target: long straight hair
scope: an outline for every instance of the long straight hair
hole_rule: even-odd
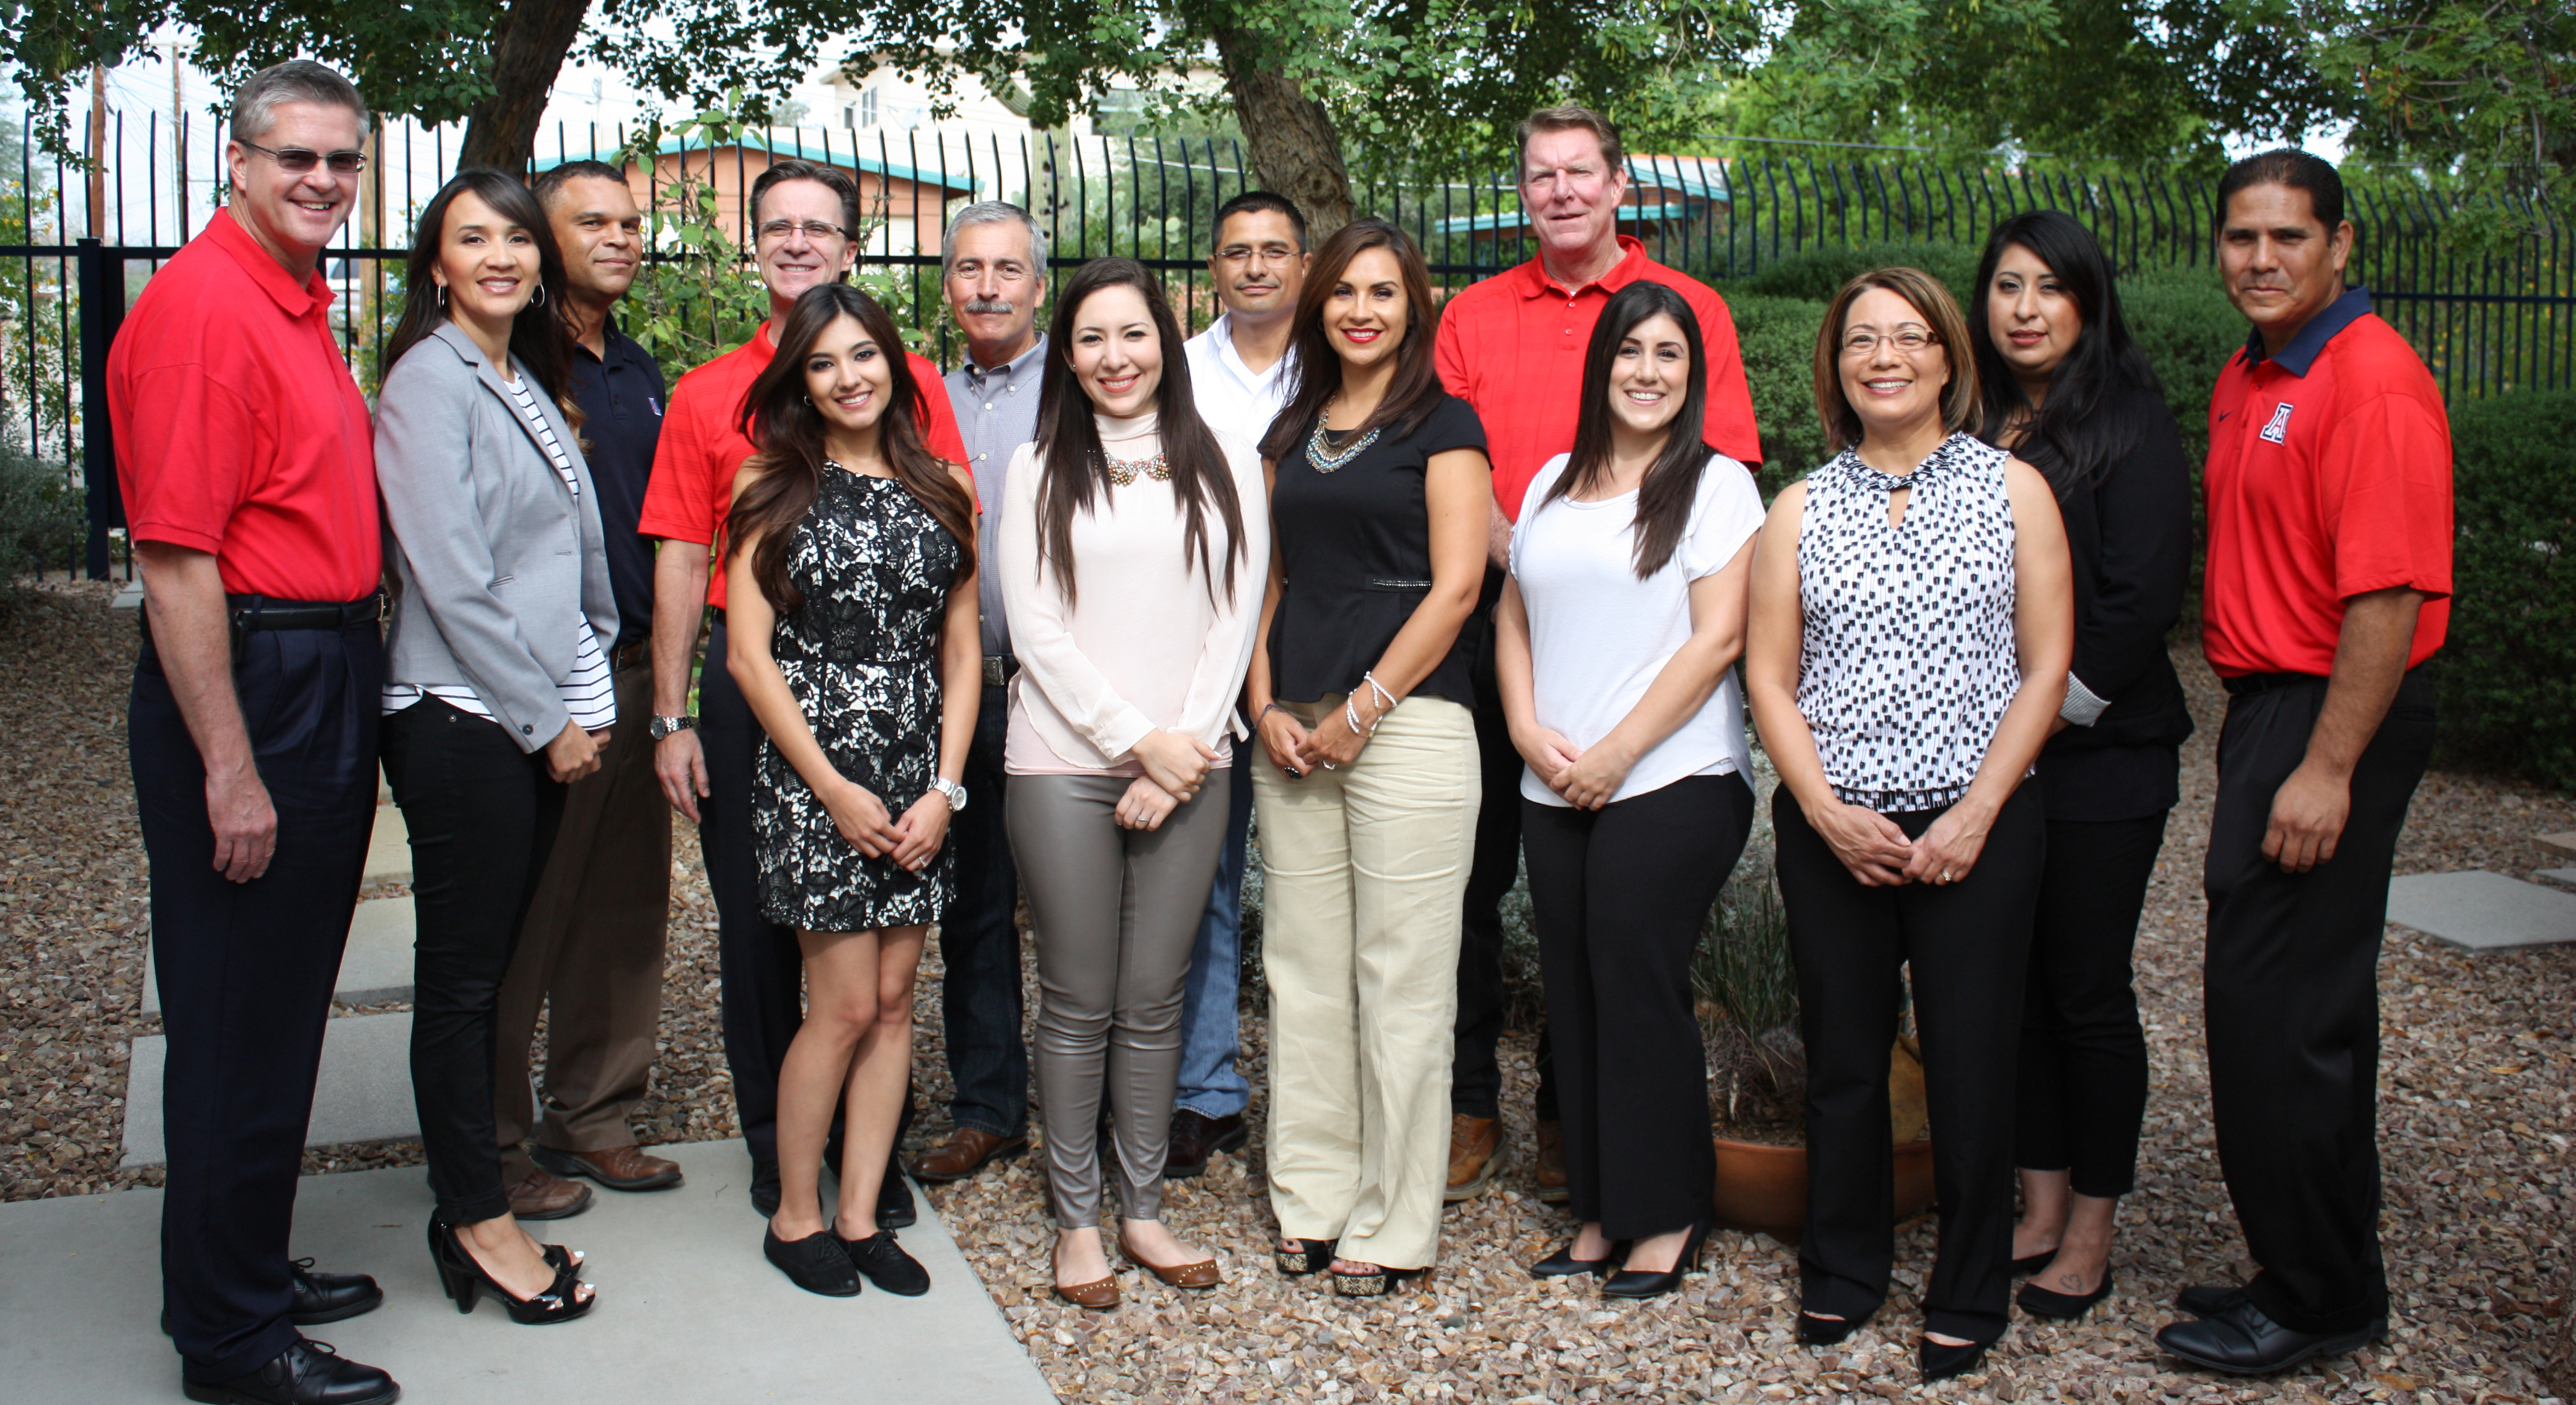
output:
[[[790,536],[818,498],[824,473],[834,471],[827,462],[824,418],[808,396],[805,363],[826,330],[843,315],[855,319],[874,341],[890,372],[889,394],[877,424],[879,448],[900,483],[959,544],[963,574],[973,569],[975,558],[974,501],[944,462],[931,453],[917,417],[918,386],[892,318],[864,293],[847,284],[817,285],[800,296],[777,328],[777,353],[745,393],[740,427],[758,451],[748,462],[755,474],[735,500],[726,519],[726,559],[729,563],[744,541],[758,537],[751,563],[763,597],[782,615],[798,609],[804,601],[787,574],[786,557]]]
[[[386,345],[383,364],[389,369],[449,317],[432,274],[442,255],[447,214],[458,197],[472,192],[505,221],[526,230],[539,254],[539,297],[534,297],[514,317],[509,342],[510,355],[522,363],[547,395],[556,401],[577,433],[583,421],[569,394],[573,343],[567,326],[564,264],[550,224],[534,196],[520,180],[494,168],[478,167],[457,171],[421,211],[406,264],[404,305]]]
[[[1658,314],[1667,315],[1681,328],[1689,359],[1683,402],[1665,429],[1665,441],[1640,482],[1632,530],[1635,569],[1640,580],[1648,579],[1668,564],[1687,526],[1701,478],[1714,452],[1703,442],[1707,371],[1701,330],[1695,313],[1679,293],[1663,283],[1639,279],[1613,295],[1597,322],[1586,353],[1577,428],[1569,462],[1536,507],[1574,493],[1608,486],[1613,473],[1613,426],[1608,406],[1612,376],[1621,344],[1638,324]]]
[[[2158,379],[2126,327],[2114,277],[2098,241],[2086,227],[2061,211],[2031,211],[2008,218],[1991,233],[1978,267],[1969,326],[1982,396],[1979,437],[1996,445],[2018,423],[2021,435],[2014,451],[2044,474],[2059,498],[2096,486],[2140,443],[2147,427],[2139,399],[2157,393]],[[2021,245],[2049,269],[2059,287],[2075,305],[2082,324],[2076,342],[2051,375],[2043,403],[2034,411],[2022,386],[1994,342],[1988,309],[1992,283],[2006,248]]]
[[[1162,362],[1156,400],[1158,435],[1175,494],[1184,512],[1184,554],[1194,554],[1213,601],[1220,573],[1227,600],[1234,597],[1237,565],[1245,550],[1242,511],[1229,462],[1196,408],[1182,332],[1158,281],[1136,260],[1115,256],[1081,264],[1057,294],[1041,388],[1035,438],[1041,478],[1037,491],[1040,566],[1050,568],[1067,603],[1078,597],[1071,528],[1075,518],[1114,491],[1091,400],[1072,364],[1072,333],[1079,310],[1092,295],[1117,286],[1134,289],[1145,303],[1160,343]],[[1224,520],[1228,544],[1221,572],[1211,557],[1206,518],[1212,508]]]
[[[1437,406],[1443,392],[1436,375],[1433,345],[1438,315],[1422,253],[1410,235],[1398,225],[1375,218],[1354,220],[1323,241],[1298,298],[1287,362],[1294,379],[1285,404],[1260,445],[1264,458],[1284,463],[1342,387],[1342,364],[1324,326],[1324,310],[1355,257],[1370,248],[1385,248],[1395,255],[1407,304],[1407,324],[1396,352],[1396,370],[1382,402],[1358,430],[1387,426],[1400,435],[1411,433]]]

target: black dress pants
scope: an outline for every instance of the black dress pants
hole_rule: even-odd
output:
[[[699,682],[699,726],[710,794],[701,800],[699,838],[712,897],[717,909],[723,1033],[740,1126],[754,1161],[775,1161],[778,1078],[789,1047],[802,1022],[802,955],[795,928],[770,922],[762,913],[751,829],[751,797],[754,756],[763,732],[726,665],[727,629],[721,617],[713,626]]]
[[[2351,779],[2351,809],[2333,858],[2303,874],[2288,874],[2260,854],[2275,792],[2301,762],[2327,690],[2325,678],[2234,680],[2218,751],[2219,778],[2205,876],[2209,910],[2204,989],[2215,1127],[2221,1164],[2251,1255],[2263,1269],[2247,1287],[2256,1307],[2287,1328],[2319,1333],[2355,1330],[2387,1312],[2387,1291],[2377,1229],[2380,1183],[2375,1127],[2379,1016],[2375,976],[2394,849],[2434,736],[2431,682],[2419,668],[2409,673]]]
[[[1477,818],[1471,871],[1464,899],[1451,1089],[1452,1112],[1480,1118],[1498,1118],[1501,1078],[1497,1049],[1505,1019],[1500,904],[1519,878],[1522,842],[1519,784],[1525,763],[1511,742],[1496,680],[1489,611],[1481,608],[1465,628],[1476,640],[1472,673],[1476,697],[1473,709],[1484,798]],[[1538,1081],[1535,1114],[1539,1121],[1559,1121],[1550,1032],[1543,1022],[1534,1059]],[[1488,597],[1499,594],[1499,582],[1488,580]]]
[[[2133,986],[2132,957],[2135,937],[2167,822],[2167,813],[2121,821],[2050,821],[2025,991],[2019,1067],[2016,1165],[2035,1171],[2067,1171],[2075,1194],[2112,1199],[2133,1190],[2136,1150],[2148,1092],[2149,1062]]]
[[[458,1226],[497,1218],[509,1212],[495,1125],[494,1096],[500,991],[561,822],[568,787],[552,779],[543,754],[523,752],[506,727],[427,697],[384,720],[384,773],[404,816],[413,858],[417,954],[410,1063],[431,1187],[441,1221]]]
[[[2043,801],[2027,784],[2005,803],[1969,876],[1951,885],[1863,886],[1846,870],[1785,788],[1774,794],[1777,865],[1799,983],[1808,1068],[1807,1121],[1809,1209],[1800,1255],[1804,1310],[1859,1321],[1883,1302],[1893,1263],[1894,1199],[1888,1080],[1891,1044],[1898,1027],[1899,968],[1909,964],[1931,1123],[1940,1230],[1936,1263],[1922,1295],[1926,1330],[1982,1344],[1998,1340],[2007,1322],[2013,1214],[2014,1082],[2024,978],[2045,843]],[[1941,811],[1889,814],[1908,837],[1921,837]]]
[[[275,855],[262,877],[234,884],[213,868],[203,764],[148,637],[137,662],[130,698],[129,745],[142,832],[150,864],[152,938],[167,1042],[164,1102],[167,1168],[162,1234],[165,1310],[189,1380],[218,1383],[253,1371],[299,1339],[285,1315],[294,1289],[288,1253],[297,1184],[329,1007],[360,882],[374,807],[383,654],[379,626],[371,620],[340,629],[255,632],[246,636],[234,673],[245,729],[278,820]]]
[[[1521,799],[1530,888],[1553,1033],[1571,1211],[1579,1222],[1599,1222],[1612,1240],[1644,1238],[1689,1227],[1710,1215],[1714,1170],[1705,1047],[1695,1013],[1689,970],[1712,905],[1746,844],[1755,801],[1745,781],[1732,775],[1691,777],[1591,811]]]

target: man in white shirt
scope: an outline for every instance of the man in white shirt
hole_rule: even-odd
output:
[[[1256,189],[1228,200],[1217,212],[1209,272],[1225,312],[1185,346],[1195,404],[1210,428],[1258,444],[1286,402],[1293,315],[1310,261],[1304,218],[1291,201]],[[1181,1023],[1182,1057],[1165,1176],[1179,1180],[1200,1174],[1213,1152],[1239,1150],[1247,1140],[1248,1083],[1237,1070],[1241,895],[1253,790],[1251,769],[1260,747],[1256,741],[1235,746],[1228,829],[1208,906],[1195,940]]]

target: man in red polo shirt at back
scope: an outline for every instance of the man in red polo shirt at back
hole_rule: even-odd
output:
[[[683,375],[671,397],[643,504],[639,531],[662,542],[656,554],[652,646],[657,773],[669,802],[699,824],[702,855],[718,914],[723,1027],[740,1123],[754,1163],[749,1200],[765,1218],[775,1213],[779,1194],[775,1127],[778,1072],[802,1020],[802,963],[795,932],[761,916],[750,829],[751,773],[760,729],[723,661],[726,649],[724,572],[711,570],[710,546],[720,538],[737,471],[755,449],[740,429],[743,395],[776,354],[771,327],[811,287],[844,280],[855,262],[862,209],[858,188],[845,171],[797,159],[778,159],[753,183],[749,203],[756,263],[770,296],[771,316],[746,343]],[[964,462],[963,444],[936,365],[907,351],[930,449],[945,461]],[[889,1164],[876,1220],[882,1229],[913,1223],[912,1199],[898,1167]],[[699,684],[700,714],[691,718],[686,705],[703,601],[717,611]]]
[[[369,1276],[312,1272],[288,1257],[300,1168],[330,1008],[372,829],[384,663],[379,592],[382,534],[368,410],[330,330],[330,292],[316,264],[355,206],[367,119],[358,93],[342,74],[306,60],[255,73],[233,98],[226,205],[148,282],[108,353],[106,408],[123,500],[146,595],[145,634],[131,689],[128,744],[150,875],[152,940],[167,1043],[163,1092],[167,1169],[162,1214],[163,1322],[183,1360],[182,1389],[191,1401],[383,1405],[401,1393],[387,1372],[337,1356],[296,1329],[373,1310],[384,1296]]]
[[[2218,780],[2205,872],[2209,909],[2204,978],[2209,1072],[2220,1164],[2258,1274],[2244,1286],[2186,1288],[2176,1307],[2199,1318],[2160,1330],[2158,1344],[2185,1362],[2234,1375],[2269,1374],[2385,1335],[2388,1295],[2377,1230],[2381,1191],[2375,1137],[2378,1024],[2376,970],[2395,844],[2434,737],[2432,689],[2420,666],[2443,644],[2452,582],[2452,449],[2443,399],[2418,355],[2342,278],[2354,237],[2335,168],[2303,151],[2279,150],[2239,160],[2220,182],[2219,263],[2228,296],[2254,329],[2215,387],[2206,473],[2208,554],[2203,612],[2205,652],[2230,694],[2217,756]]]
[[[1494,678],[1489,614],[1499,596],[1510,531],[1527,486],[1546,461],[1573,448],[1586,347],[1602,310],[1617,291],[1642,278],[1661,282],[1680,292],[1699,317],[1707,361],[1706,435],[1711,448],[1750,465],[1760,460],[1760,444],[1734,326],[1722,298],[1696,279],[1647,258],[1640,240],[1617,233],[1618,209],[1627,192],[1624,148],[1615,125],[1586,107],[1566,106],[1537,110],[1521,124],[1521,198],[1539,246],[1537,258],[1453,295],[1443,310],[1434,351],[1443,386],[1475,409],[1486,431],[1495,502],[1488,575],[1476,617],[1476,718],[1485,790],[1463,923],[1452,1083],[1453,1122],[1447,1197],[1455,1202],[1488,1189],[1503,1158],[1496,1049],[1502,1022],[1499,902],[1518,876],[1520,757],[1510,742]],[[1537,1182],[1541,1200],[1567,1198],[1547,1042],[1542,1030],[1539,1051]]]

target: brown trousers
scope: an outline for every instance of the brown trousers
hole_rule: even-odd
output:
[[[630,1117],[645,1093],[654,1056],[661,1005],[671,860],[671,818],[653,770],[650,662],[638,661],[616,673],[618,715],[597,771],[569,787],[560,830],[499,997],[494,1111],[506,1183],[515,1183],[534,1168],[521,1144],[531,1132],[549,1149],[592,1152],[635,1143]],[[531,1047],[540,1006],[548,1010],[542,1123],[530,1074]]]

